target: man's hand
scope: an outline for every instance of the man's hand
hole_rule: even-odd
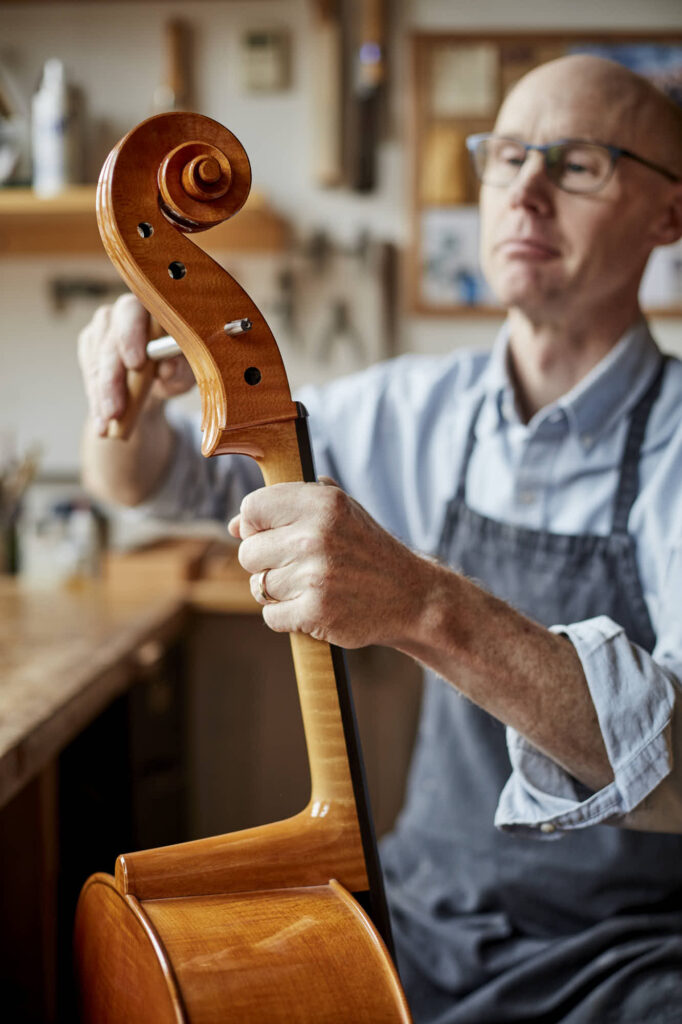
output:
[[[120,418],[125,411],[127,400],[126,375],[128,369],[140,369],[145,365],[149,326],[149,316],[137,299],[131,294],[122,295],[113,305],[99,307],[78,338],[78,357],[84,381],[93,428],[98,436],[106,435],[109,420]],[[186,392],[195,382],[187,361],[182,356],[160,362],[152,394],[158,401]]]
[[[229,524],[230,533],[241,539],[239,562],[251,574],[251,591],[263,606],[263,618],[274,631],[303,633],[350,649],[372,644],[399,646],[403,631],[413,628],[421,613],[424,560],[410,551],[378,525],[359,504],[331,481],[324,480],[319,483],[283,483],[254,491],[243,500],[240,512]],[[267,569],[266,590],[272,601],[267,603],[260,592],[261,573]]]
[[[182,356],[160,363],[153,386],[141,411],[138,424],[126,441],[107,438],[108,422],[124,415],[128,398],[126,377],[128,369],[140,369],[145,365],[149,326],[148,314],[134,296],[128,294],[120,298],[111,306],[100,307],[79,335],[78,352],[90,413],[83,435],[82,462],[83,481],[89,492],[102,500],[134,506],[153,493],[166,473],[173,457],[175,438],[164,412],[165,399],[188,390],[193,383],[193,376],[186,360]]]

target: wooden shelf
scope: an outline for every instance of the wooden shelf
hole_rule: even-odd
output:
[[[70,186],[55,197],[41,198],[29,188],[0,188],[0,259],[21,256],[90,254],[103,252],[95,215],[96,185]],[[280,251],[289,245],[291,233],[288,221],[270,207],[262,195],[252,192],[243,210],[233,218],[208,232],[196,234],[195,239],[209,253],[232,251],[271,252]]]

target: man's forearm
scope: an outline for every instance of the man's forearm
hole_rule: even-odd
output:
[[[521,733],[527,740],[591,789],[600,789],[614,779],[579,656],[570,642],[533,622],[465,578],[437,564],[422,560],[419,572],[424,574],[422,611],[416,618],[416,628],[400,648],[447,679],[466,697]]]
[[[313,484],[283,483],[251,492],[242,503],[239,515],[230,522],[230,531],[241,539],[239,560],[251,576],[252,594],[263,603],[263,620],[275,631],[301,632],[350,649],[375,644],[398,648],[437,672],[471,700],[514,729],[590,788],[603,788],[613,777],[582,665],[571,643],[528,619],[455,572],[412,551],[376,523],[366,510],[331,482]],[[269,602],[259,592],[260,574],[267,569]]]
[[[165,416],[163,402],[151,399],[147,403],[131,436],[125,441],[98,436],[89,418],[85,425],[82,443],[82,474],[85,487],[95,496],[105,501],[133,506],[151,496],[158,487],[169,467],[175,447],[175,435]]]

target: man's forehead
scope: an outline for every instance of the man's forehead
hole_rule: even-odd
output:
[[[632,144],[632,136],[640,120],[638,113],[643,101],[640,89],[626,76],[624,80],[617,74],[604,74],[603,69],[578,65],[572,68],[570,63],[555,62],[535,70],[515,86],[503,104],[496,123],[496,131],[501,134],[518,135],[526,140],[539,143],[564,138],[578,138],[593,139],[627,146]]]

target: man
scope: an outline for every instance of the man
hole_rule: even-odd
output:
[[[396,647],[427,666],[425,700],[405,806],[382,852],[401,973],[417,1022],[674,1021],[682,1014],[682,780],[675,755],[682,729],[677,700],[682,672],[682,402],[682,364],[663,360],[638,309],[637,289],[650,252],[682,235],[682,115],[664,97],[624,68],[596,58],[575,55],[532,70],[505,99],[492,136],[471,141],[481,184],[482,257],[485,274],[510,315],[491,356],[459,352],[445,358],[406,357],[306,395],[318,466],[340,484],[279,485],[247,494],[230,524],[265,620],[274,630],[301,631],[350,648],[375,642]],[[198,464],[191,427],[179,421],[169,428],[158,394],[147,407],[137,438],[127,447],[100,439],[108,417],[124,410],[123,365],[140,364],[145,341],[139,310],[129,301],[98,313],[81,338],[81,356],[95,424],[86,435],[86,478],[97,491],[136,502],[154,493],[153,508],[168,514],[221,514],[257,481],[239,460]],[[184,387],[183,370],[168,368],[167,390]]]

